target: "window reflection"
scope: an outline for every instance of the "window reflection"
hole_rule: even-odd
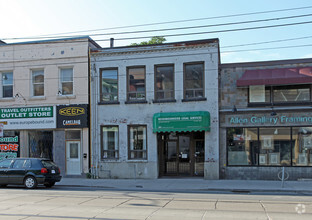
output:
[[[134,67],[136,68],[130,67],[132,68],[128,68],[128,99],[129,101],[134,100],[145,100],[145,67]]]
[[[301,127],[299,128],[293,128],[293,165],[296,166],[305,166],[312,165],[312,127]]]
[[[257,157],[258,147],[258,143],[257,128],[229,128],[227,132],[227,136],[228,160],[228,165],[256,165],[258,161],[258,155]]]
[[[156,100],[163,100],[174,99],[174,67],[173,65],[170,65],[166,66],[160,66],[156,67],[156,74],[155,72],[156,77],[155,82],[156,80],[156,87],[155,85],[156,91],[156,92],[155,96]]]
[[[312,166],[312,127],[274,127],[270,128],[227,128],[227,143],[228,165],[249,165],[272,166]]]
[[[118,74],[117,69],[109,69],[105,70],[102,70],[101,74],[102,78],[101,85],[101,101],[105,101],[103,102],[110,101],[118,101]]]
[[[184,90],[185,95],[185,99],[200,98],[204,97],[204,86],[203,82],[204,74],[204,65],[203,63],[199,63],[197,64],[185,64],[185,75],[184,84],[185,92]]]
[[[259,128],[260,137],[260,141],[261,145],[259,155],[259,165],[287,166],[291,166],[291,155],[290,148],[291,150],[290,128],[277,127],[277,128]]]

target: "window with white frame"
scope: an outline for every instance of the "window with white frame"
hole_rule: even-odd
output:
[[[13,97],[13,72],[3,72],[1,73],[2,79],[2,98],[8,98]]]
[[[32,95],[35,96],[44,96],[44,70],[42,69],[40,70],[32,70]]]
[[[131,159],[147,159],[147,147],[146,126],[142,125],[132,125],[128,127],[128,144],[129,142],[128,149],[129,154],[128,158]]]
[[[61,68],[60,71],[60,89],[61,95],[72,95],[73,93],[73,68]]]
[[[101,135],[102,139],[101,143],[102,147],[102,159],[118,159],[119,157],[119,144],[118,140],[119,136],[118,131],[118,126],[102,126],[101,131]]]

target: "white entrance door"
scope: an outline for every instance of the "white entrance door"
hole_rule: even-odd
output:
[[[81,166],[80,147],[80,141],[70,141],[66,142],[66,171],[67,175],[81,175]]]

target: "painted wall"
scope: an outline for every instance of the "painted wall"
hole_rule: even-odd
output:
[[[89,48],[96,48],[96,44],[91,43],[88,38],[76,38],[78,39],[45,41],[28,43],[8,44],[4,44],[0,46],[0,74],[3,72],[13,72],[13,98],[0,98],[0,108],[15,107],[51,106],[69,104],[89,104],[89,89],[88,85],[89,77]],[[60,130],[55,130],[53,143],[54,149],[54,155],[56,163],[60,165],[63,174],[65,174],[66,163],[64,129]],[[73,95],[62,96],[58,94],[60,90],[60,68],[73,67]],[[36,97],[32,97],[32,80],[31,76],[32,70],[37,70],[44,69],[44,96]],[[28,141],[28,134],[26,130],[21,131],[21,156],[25,157],[29,156]],[[88,153],[89,144],[88,135],[89,129],[84,127],[82,135],[82,153]],[[81,155],[82,167],[82,172],[88,173],[88,168],[89,158],[85,159]],[[2,85],[2,77],[0,77],[0,85]]]
[[[218,122],[219,124],[218,113],[218,43],[208,43],[194,46],[176,45],[163,45],[147,47],[113,48],[95,52],[91,54],[92,76],[91,95],[92,99],[91,103],[92,107],[92,143],[93,149],[92,154],[97,156],[93,162],[94,166],[98,168],[98,174],[100,178],[158,178],[157,134],[152,131],[153,114],[162,112],[209,111],[211,116],[211,132],[206,132],[205,161],[205,178],[210,179],[219,179],[219,174],[218,167],[219,163]],[[205,101],[182,102],[183,96],[183,64],[190,62],[199,62],[204,60],[205,74]],[[160,64],[174,64],[175,80],[175,96],[176,102],[170,103],[154,103],[154,66]],[[138,66],[146,66],[146,104],[125,104],[127,92],[127,67]],[[119,100],[120,104],[108,105],[104,105],[98,104],[99,100],[99,76],[101,68],[110,68],[112,67],[118,67],[118,84]],[[127,125],[136,124],[147,125],[147,160],[128,160]],[[100,130],[101,125],[119,125],[119,160],[102,160],[100,157],[101,148],[100,139],[101,135]]]
[[[63,41],[49,42],[37,44],[12,44],[0,46],[1,59],[0,60],[0,73],[4,71],[13,71],[13,79],[14,83],[13,90],[13,97],[17,94],[21,97],[5,98],[0,98],[0,107],[5,107],[9,105],[21,106],[25,105],[29,106],[44,105],[67,104],[71,104],[88,103],[88,87],[86,83],[88,79],[88,43],[87,39],[82,41],[81,39],[76,41]],[[59,70],[64,67],[73,67],[74,77],[74,96],[59,96],[58,92],[60,89]],[[44,69],[44,78],[45,82],[44,87],[44,97],[33,97],[32,94],[31,70]]]

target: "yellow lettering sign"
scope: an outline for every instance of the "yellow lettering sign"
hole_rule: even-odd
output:
[[[76,116],[80,115],[85,114],[85,112],[84,108],[78,107],[66,107],[64,108],[63,108],[59,110],[59,114],[65,116]]]

